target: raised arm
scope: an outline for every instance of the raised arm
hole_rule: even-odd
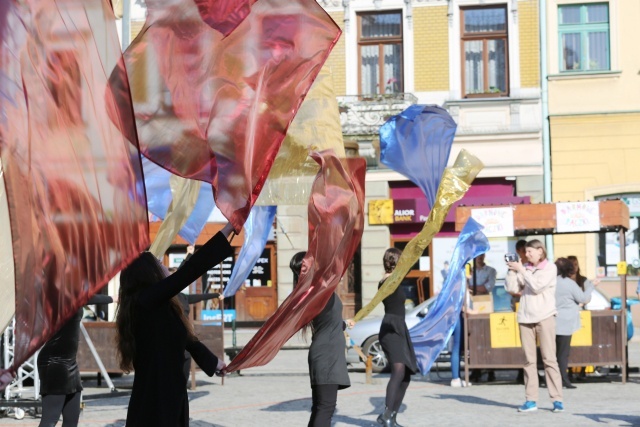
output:
[[[585,284],[585,288],[584,292],[576,283],[576,286],[571,286],[571,293],[572,297],[577,304],[586,304],[590,302],[594,288],[592,284],[587,284],[588,280]]]
[[[191,294],[187,295],[187,300],[189,304],[194,304],[199,302],[217,298],[221,297],[219,293],[206,293],[204,294]]]
[[[110,304],[114,302],[112,297],[107,295],[99,294],[97,294],[93,296],[87,301],[86,305],[101,304]]]
[[[232,248],[227,240],[227,237],[232,229],[228,223],[223,230],[215,235],[204,245],[178,270],[158,283],[146,289],[139,294],[137,300],[138,304],[148,307],[152,307],[158,304],[169,300],[211,268],[224,260],[232,252]]]

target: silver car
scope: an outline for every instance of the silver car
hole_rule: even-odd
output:
[[[378,337],[383,316],[371,316],[357,323],[352,329],[348,329],[347,331],[351,340],[347,353],[347,363],[354,365],[361,362],[359,356],[354,347],[355,344],[360,347],[365,356],[371,354],[373,372],[378,373],[384,371],[388,368],[388,362],[380,344]],[[431,306],[435,302],[436,296],[429,299],[414,307],[408,307],[405,317],[405,321],[409,330],[418,323],[427,313]]]

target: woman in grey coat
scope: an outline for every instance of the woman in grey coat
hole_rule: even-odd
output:
[[[563,388],[573,389],[577,386],[572,385],[568,373],[568,363],[571,339],[573,334],[580,329],[581,325],[580,320],[580,308],[579,304],[585,304],[590,301],[593,287],[586,287],[584,291],[580,287],[570,276],[574,273],[574,265],[572,261],[566,258],[559,258],[556,262],[558,273],[556,292],[556,306],[557,310],[556,333],[556,351],[558,363],[562,379]]]

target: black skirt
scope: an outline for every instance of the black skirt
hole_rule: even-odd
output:
[[[379,335],[379,340],[390,365],[396,363],[403,363],[413,375],[418,372],[417,360],[405,321],[404,316],[400,316],[396,314],[390,314],[388,313],[384,315]]]

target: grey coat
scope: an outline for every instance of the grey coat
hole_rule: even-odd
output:
[[[563,278],[558,276],[557,280],[556,295],[556,306],[557,310],[556,327],[556,335],[570,336],[581,328],[579,311],[580,311],[579,303],[587,304],[591,299],[591,295],[593,290],[593,286],[585,286],[584,292],[575,281],[569,278]]]

